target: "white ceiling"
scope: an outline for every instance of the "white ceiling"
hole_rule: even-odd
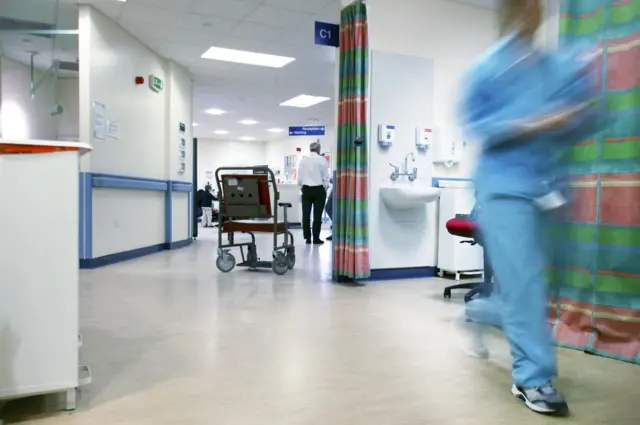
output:
[[[307,124],[311,118],[330,126],[334,121],[335,48],[314,46],[314,21],[339,22],[339,0],[129,0],[125,3],[113,1],[89,0],[100,9],[157,52],[184,65],[194,77],[194,121],[199,124],[194,131],[197,137],[206,138],[233,139],[249,136],[263,141],[284,136],[266,132],[267,128]],[[200,59],[201,55],[211,46],[221,47],[294,57],[296,61],[280,69],[275,69]],[[330,97],[331,101],[307,109],[280,108],[280,103],[300,94],[305,94]],[[209,116],[202,111],[210,108],[219,108],[228,112],[221,116]],[[256,126],[245,126],[237,122],[249,118],[258,121]],[[218,136],[212,132],[219,129],[230,131],[228,135]]]
[[[291,125],[319,124],[332,125],[335,120],[335,48],[315,46],[313,30],[315,21],[339,23],[340,0],[129,0],[122,2],[115,0],[60,0],[61,6],[58,16],[59,28],[77,28],[76,3],[90,3],[112,18],[148,46],[165,57],[176,60],[190,71],[194,79],[194,122],[200,124],[195,129],[195,136],[201,138],[236,139],[247,135],[263,141],[285,136],[266,132],[267,128],[277,127],[285,129]],[[201,54],[213,45],[223,47],[293,57],[297,60],[281,69],[267,68],[200,59]],[[55,0],[0,0],[0,15],[55,24]],[[48,53],[40,55],[42,67],[51,56],[52,41],[34,37],[25,45],[25,37],[2,35],[0,45],[6,55],[23,61],[29,56],[24,52],[33,48]],[[300,94],[330,97],[330,101],[305,109],[279,107],[280,103]],[[56,42],[56,58],[71,61],[77,58],[77,38],[61,35]],[[451,0],[483,7],[495,7],[496,0]],[[211,116],[204,113],[207,108],[219,108],[229,112],[221,116]],[[237,122],[247,118],[258,120],[258,125],[248,127]],[[218,136],[212,132],[219,129],[230,131],[228,135]]]

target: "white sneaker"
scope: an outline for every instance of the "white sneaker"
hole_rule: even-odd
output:
[[[468,317],[464,309],[456,319],[456,324],[468,335],[464,335],[468,340],[464,351],[471,357],[482,359],[487,359],[489,356],[489,351],[484,343],[484,325],[478,324],[471,321]]]

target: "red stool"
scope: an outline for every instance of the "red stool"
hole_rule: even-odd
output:
[[[465,302],[470,301],[476,294],[490,295],[492,288],[492,272],[485,252],[484,269],[484,282],[480,283],[465,283],[453,285],[446,287],[443,294],[445,298],[451,298],[452,290],[459,289],[466,289],[470,291],[465,295]],[[466,238],[470,238],[470,240],[461,241],[461,243],[469,243],[473,245],[477,244],[475,237],[478,230],[478,222],[467,219],[460,219],[454,218],[447,222],[446,227],[449,233],[455,236]]]

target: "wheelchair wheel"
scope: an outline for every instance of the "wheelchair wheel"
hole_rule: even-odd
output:
[[[220,255],[219,255],[216,261],[216,265],[219,270],[224,273],[227,273],[231,271],[235,268],[236,262],[235,257],[231,254],[227,252],[224,252]]]
[[[295,266],[296,262],[295,249],[291,248],[292,249],[288,250],[286,258],[287,264],[289,269],[293,269]]]
[[[289,270],[288,261],[287,257],[282,252],[278,252],[274,254],[272,265],[273,272],[279,275],[283,275]]]

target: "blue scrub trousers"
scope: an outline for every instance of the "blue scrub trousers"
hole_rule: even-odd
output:
[[[550,383],[556,376],[556,359],[547,320],[547,283],[545,273],[545,213],[529,199],[512,196],[491,195],[487,196],[480,195],[483,212],[479,219],[482,230],[484,248],[488,250],[500,291],[490,297],[473,300],[467,304],[467,314],[472,321],[501,328],[509,341],[513,359],[512,372],[514,384],[528,388],[539,387]]]

